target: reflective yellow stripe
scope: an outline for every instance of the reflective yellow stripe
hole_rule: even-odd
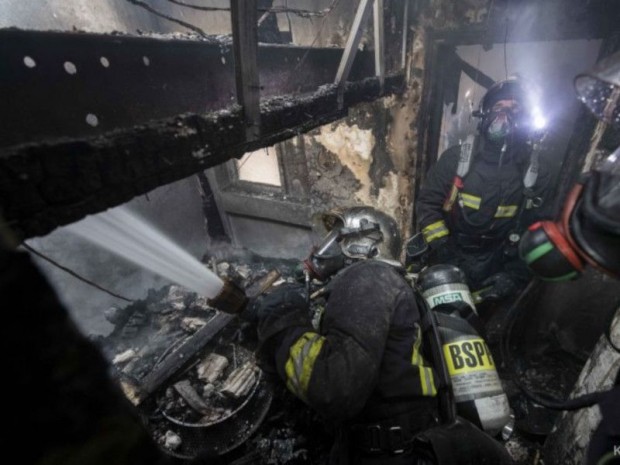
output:
[[[412,358],[411,361],[412,365],[417,366],[419,371],[421,385],[422,395],[431,397],[436,396],[437,392],[434,381],[432,369],[428,367],[420,351],[420,348],[422,339],[420,326],[416,324],[416,339],[413,346]]]
[[[325,341],[324,337],[312,332],[307,332],[302,335],[289,350],[289,357],[286,363],[285,368],[287,378],[286,382],[288,389],[303,400],[307,400],[307,391],[313,368],[317,357]]]
[[[516,205],[500,205],[497,209],[495,216],[495,218],[510,218],[515,216],[517,212],[518,206]]]
[[[446,226],[444,220],[440,220],[436,222],[429,225],[422,229],[422,232],[427,243],[439,238],[449,235],[449,230]]]
[[[479,210],[481,202],[481,197],[479,197],[469,194],[465,193],[461,193],[460,195],[463,205],[476,210]]]
[[[458,192],[458,187],[454,184],[453,183],[450,193],[448,197],[445,201],[443,206],[443,210],[447,212],[450,212],[456,200]]]

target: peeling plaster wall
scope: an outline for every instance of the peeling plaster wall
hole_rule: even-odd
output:
[[[352,200],[356,203],[369,203],[371,183],[370,174],[370,168],[373,161],[373,151],[375,144],[375,137],[370,129],[360,129],[357,124],[340,123],[335,125],[324,126],[319,130],[319,134],[314,136],[313,141],[335,155],[344,168],[348,168],[358,182],[359,187],[355,192],[351,192]],[[335,180],[337,185],[337,177]]]
[[[303,136],[311,184],[312,210],[318,213],[332,208],[360,205],[369,205],[388,213],[397,220],[404,238],[412,234],[411,222],[413,209],[418,136],[417,126],[422,93],[425,45],[425,37],[421,27],[409,35],[407,62],[408,83],[405,92],[399,96],[392,96],[372,103],[360,105],[349,111],[349,117]]]
[[[388,213],[396,219],[405,235],[409,233],[412,196],[412,162],[414,154],[412,144],[414,140],[411,129],[413,120],[393,123],[401,114],[410,112],[406,98],[408,94],[404,97],[392,97],[356,107],[345,120],[324,127],[304,137],[306,144],[314,199],[313,209],[318,212],[337,207],[368,205]]]

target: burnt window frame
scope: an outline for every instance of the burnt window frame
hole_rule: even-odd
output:
[[[278,166],[282,186],[277,186],[240,180],[235,159],[214,167],[206,172],[213,189],[213,193],[227,233],[232,238],[236,237],[229,219],[229,215],[240,216],[287,224],[307,229],[311,228],[311,193],[304,138],[302,134],[298,134],[285,141],[274,144],[278,160]]]

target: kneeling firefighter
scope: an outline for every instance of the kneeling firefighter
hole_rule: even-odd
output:
[[[498,464],[509,463],[506,453],[491,437],[467,423],[453,421],[449,428],[438,424],[441,375],[430,362],[428,347],[424,337],[420,301],[406,279],[399,261],[401,241],[396,223],[391,217],[370,207],[356,207],[326,214],[324,220],[328,232],[324,241],[305,263],[312,277],[325,281],[329,278],[327,302],[320,323],[313,325],[307,297],[301,285],[285,285],[251,303],[245,315],[257,321],[261,353],[293,394],[338,426],[337,439],[330,458],[330,464],[386,464],[391,465],[425,463],[454,464]],[[456,452],[448,455],[437,453],[437,448]]]

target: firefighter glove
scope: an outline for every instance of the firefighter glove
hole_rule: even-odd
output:
[[[277,318],[293,311],[302,309],[307,311],[308,305],[306,298],[306,294],[304,286],[299,284],[284,284],[277,287],[271,292],[267,294],[261,295],[251,300],[241,315],[242,318],[252,322],[259,323],[266,319],[273,317]]]
[[[302,328],[301,332],[312,328],[306,296],[305,287],[299,284],[285,284],[278,287],[272,292],[259,298],[253,305],[259,345],[259,351],[261,359],[269,364],[273,363],[275,351],[285,336]]]
[[[516,293],[518,289],[518,287],[513,278],[507,272],[499,272],[484,280],[482,284],[482,290],[478,293],[482,299],[491,301],[496,300],[500,300],[506,297],[508,297]]]

